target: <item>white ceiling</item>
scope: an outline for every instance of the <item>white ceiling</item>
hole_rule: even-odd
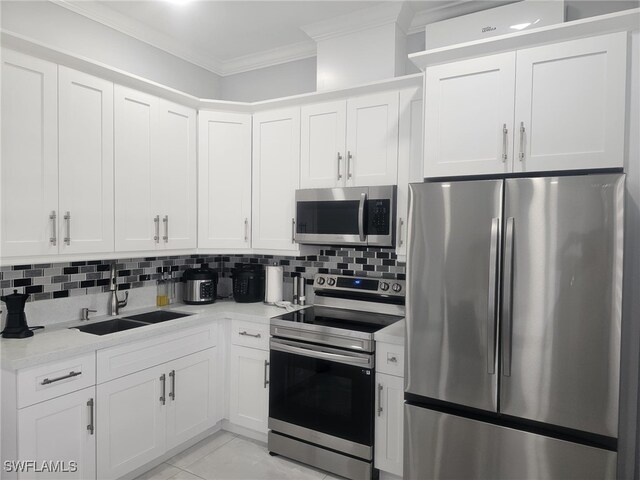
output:
[[[315,55],[315,43],[299,27],[335,17],[381,6],[389,1],[294,0],[290,1],[216,0],[193,0],[181,5],[165,0],[123,1],[115,0],[51,0],[56,3],[194,63],[222,76],[308,57]],[[407,2],[419,19],[452,6],[471,5],[471,0],[422,0]],[[475,5],[492,3],[475,1]]]

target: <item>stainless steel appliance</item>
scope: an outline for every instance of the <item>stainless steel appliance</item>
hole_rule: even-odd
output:
[[[199,268],[189,269],[184,271],[182,279],[184,283],[184,292],[183,299],[184,303],[193,305],[204,304],[210,304],[215,302],[217,295],[217,291],[218,275],[216,271],[208,267],[201,267]]]
[[[408,268],[404,476],[410,479],[439,478],[533,478],[558,479],[616,478],[624,210],[623,199],[625,177],[621,174],[594,174],[589,175],[411,184]]]
[[[304,244],[345,245],[395,246],[396,200],[396,186],[377,186],[375,187],[352,187],[296,190],[296,214],[294,236],[296,242]]]
[[[314,279],[315,303],[312,307],[276,317],[271,320],[269,399],[269,424],[268,447],[270,451],[351,479],[371,479],[376,472],[373,466],[375,382],[374,333],[404,317],[404,281],[397,281],[318,274]]]

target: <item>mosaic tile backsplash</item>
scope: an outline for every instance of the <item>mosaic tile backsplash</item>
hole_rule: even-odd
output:
[[[110,264],[116,262],[118,290],[125,290],[154,285],[156,280],[161,277],[164,270],[170,272],[174,278],[180,278],[184,270],[205,264],[218,271],[221,276],[228,277],[235,266],[242,263],[275,264],[284,266],[284,281],[291,281],[291,277],[302,275],[310,284],[316,273],[324,273],[394,279],[405,279],[405,263],[398,261],[393,249],[366,247],[347,248],[331,248],[320,250],[318,255],[296,257],[265,255],[193,255],[133,258],[114,260],[102,260],[8,266],[0,267],[0,289],[3,295],[11,294],[15,288],[20,293],[31,293],[30,301],[34,301],[98,293],[108,291]]]

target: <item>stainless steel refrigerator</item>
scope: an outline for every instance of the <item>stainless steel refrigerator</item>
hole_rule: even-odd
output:
[[[410,217],[407,271],[407,337],[405,395],[404,477],[411,479],[595,479],[616,478],[624,215],[624,174],[595,174],[591,175],[483,180],[414,184],[410,186]]]

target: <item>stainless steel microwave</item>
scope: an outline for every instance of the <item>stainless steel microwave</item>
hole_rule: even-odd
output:
[[[343,245],[361,245],[393,247],[395,243],[396,203],[396,186],[356,187],[296,190],[296,205],[295,240],[302,244]]]

